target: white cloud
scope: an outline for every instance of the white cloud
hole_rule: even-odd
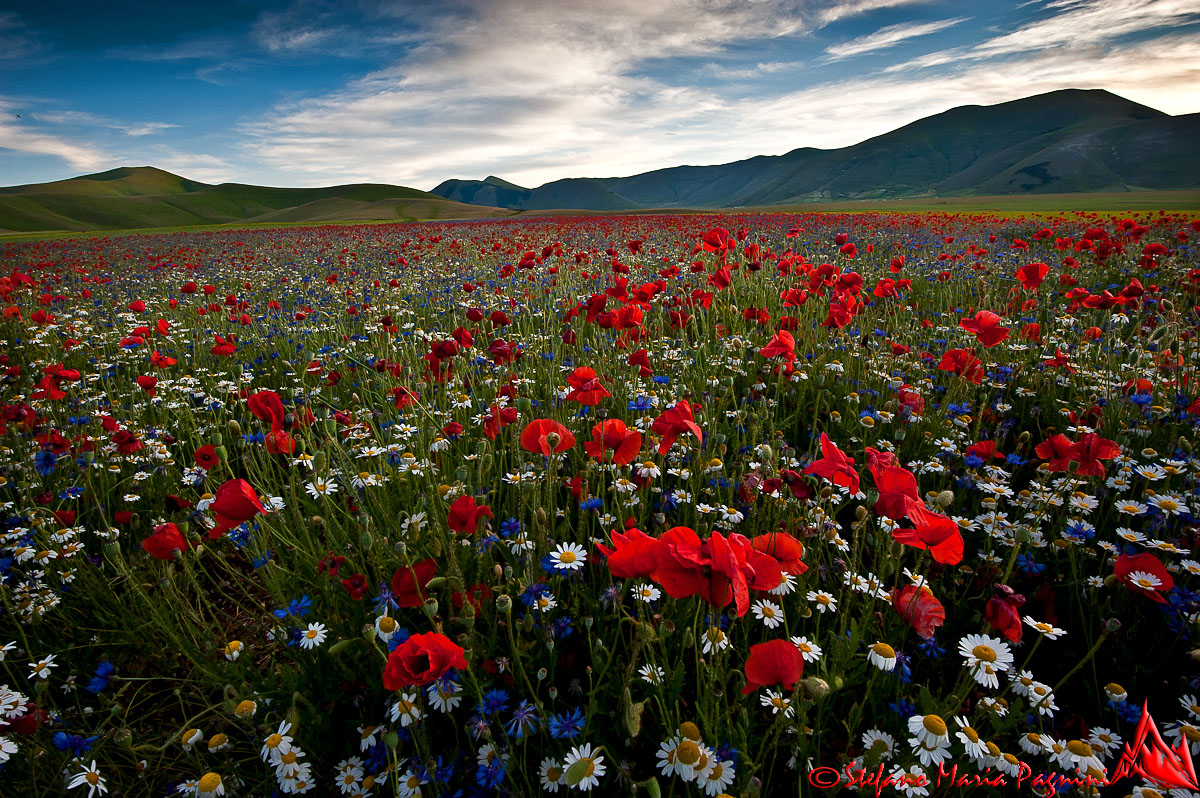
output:
[[[881,9],[912,5],[923,2],[928,0],[846,0],[842,2],[837,2],[831,5],[826,4],[816,15],[822,24],[829,24],[842,19],[860,15]]]
[[[36,35],[16,12],[0,10],[0,60],[7,60],[14,61],[31,55],[41,49],[41,45]]]
[[[16,107],[9,101],[0,98],[0,148],[26,154],[54,156],[61,159],[73,168],[82,171],[92,171],[113,166],[113,157],[103,151],[84,143],[80,143],[49,134],[33,126],[31,122],[17,116]]]
[[[58,125],[93,127],[101,127],[120,131],[130,136],[139,137],[159,133],[172,128],[178,128],[179,124],[156,122],[132,123],[123,123],[99,115],[77,111],[40,111],[32,114],[31,118],[41,122]]]
[[[825,52],[833,59],[837,60],[859,55],[891,47],[907,40],[936,33],[964,22],[968,18],[953,18],[923,23],[896,24],[882,28],[870,34],[839,44],[828,47]]]

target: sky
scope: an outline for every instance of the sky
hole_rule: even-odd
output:
[[[1171,114],[1200,113],[1200,4],[1193,0],[398,0],[173,2],[2,0],[0,7],[0,185],[43,182],[125,166],[152,165],[195,180],[295,187],[373,182],[429,189],[446,179],[496,175],[529,188],[560,178],[622,176],[682,164],[715,164],[806,147],[844,147],[955,106],[997,103],[1063,88],[1101,88]]]

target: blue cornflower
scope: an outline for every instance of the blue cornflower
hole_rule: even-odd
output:
[[[305,617],[311,608],[312,602],[310,597],[306,595],[302,595],[299,599],[293,599],[285,609],[279,609],[274,611],[274,615],[279,619],[283,619],[289,616],[300,617]]]
[[[76,499],[83,495],[84,491],[83,487],[73,486],[61,492],[58,497],[65,500],[70,499]]]
[[[736,768],[740,758],[740,753],[737,748],[728,743],[720,743],[716,748],[714,752],[717,761],[731,761]]]
[[[598,510],[603,508],[603,499],[598,497],[592,497],[594,498],[589,498],[581,502],[581,508],[585,510]]]
[[[514,518],[508,518],[500,523],[499,531],[501,536],[506,538],[519,533],[521,529],[521,522]]]
[[[553,620],[549,625],[549,630],[556,640],[564,639],[572,634],[573,628],[571,619],[567,616],[561,616]]]
[[[1017,557],[1016,562],[1018,566],[1025,574],[1030,576],[1039,575],[1045,571],[1046,565],[1037,562],[1032,555],[1026,554],[1022,554]]]
[[[652,409],[653,405],[651,400],[648,396],[640,395],[637,398],[628,400],[627,405],[627,410],[637,412],[646,412]]]
[[[1019,455],[1015,453],[1013,453],[1006,456],[1006,463],[1011,466],[1017,467],[1022,465],[1027,461]]]
[[[501,756],[495,756],[485,765],[479,765],[476,774],[476,779],[479,786],[487,788],[494,788],[498,787],[503,783],[506,772],[506,762]]]
[[[964,457],[964,464],[969,468],[978,468],[983,465],[984,462],[982,458],[974,454]]]
[[[385,743],[380,742],[370,747],[367,752],[364,763],[364,767],[368,774],[376,774],[383,770],[389,763],[389,749]]]
[[[515,709],[511,718],[505,726],[506,733],[515,739],[519,740],[526,734],[537,730],[538,724],[537,708],[525,700],[521,700]]]
[[[109,683],[109,679],[115,668],[109,661],[105,660],[98,665],[94,672],[95,675],[91,678],[85,688],[93,694],[97,694],[106,688]]]
[[[270,549],[266,549],[261,556],[252,558],[252,564],[255,569],[261,568],[270,562],[273,557],[273,553]]]
[[[57,731],[52,738],[52,743],[57,750],[64,752],[70,752],[77,757],[81,757],[90,751],[93,743],[97,740],[98,736],[86,737],[75,734],[70,734],[64,731]]]
[[[536,605],[538,599],[549,592],[549,588],[544,583],[531,583],[522,593],[520,597],[521,602],[527,607],[532,607]]]
[[[379,593],[375,600],[375,612],[378,613],[384,612],[386,608],[399,609],[398,603],[394,600],[394,596],[389,586],[386,582],[382,582],[380,586]]]
[[[405,628],[397,628],[393,633],[387,644],[389,654],[409,639],[412,634]]]
[[[932,637],[923,640],[918,646],[918,649],[926,656],[934,659],[939,658],[945,654],[945,649],[939,646],[934,638]]]
[[[480,702],[478,712],[481,714],[496,714],[504,711],[509,700],[509,696],[506,690],[499,688],[494,688],[485,692],[483,697]]]
[[[917,708],[912,702],[904,698],[900,698],[895,701],[888,704],[889,709],[897,713],[902,718],[906,720],[913,715],[917,713]]]
[[[583,731],[585,720],[577,706],[568,713],[555,714],[550,718],[549,727],[552,737],[556,739],[573,739]]]
[[[55,455],[51,452],[43,450],[34,457],[35,468],[38,474],[45,476],[53,473],[56,467],[57,459]]]
[[[652,379],[653,382],[657,384],[670,384],[670,377],[666,375],[655,375]]]

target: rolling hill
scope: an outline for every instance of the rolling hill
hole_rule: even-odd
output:
[[[468,205],[412,188],[375,184],[360,184],[320,188],[273,188],[232,183],[211,185],[189,180],[153,167],[124,167],[100,173],[54,182],[0,188],[0,231],[74,231],[174,227],[236,223],[262,223],[507,217],[512,212],[494,206]]]
[[[1142,189],[1193,189],[1200,186],[1200,114],[1172,116],[1101,90],[1068,89],[991,106],[960,106],[848,147],[832,150],[800,148],[779,156],[759,156],[725,165],[673,167],[622,178],[579,178],[560,180],[529,190],[492,176],[482,181],[448,180],[433,189],[433,193],[454,200],[516,209],[581,208],[606,211],[671,207],[718,208],[788,204],[818,201],[930,196],[1016,195],[1130,191]]]

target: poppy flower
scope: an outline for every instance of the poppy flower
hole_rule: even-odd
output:
[[[880,495],[874,506],[874,512],[878,515],[901,521],[907,514],[906,501],[921,501],[915,476],[908,470],[893,464],[888,464],[880,458],[870,456],[873,450],[868,449],[868,465]]]
[[[960,327],[975,334],[978,341],[986,348],[994,346],[1006,339],[1010,333],[1009,329],[1001,326],[1002,318],[996,313],[984,310],[977,312],[973,318],[965,318],[960,320]]]
[[[613,576],[621,579],[642,578],[649,577],[657,569],[659,540],[647,535],[637,528],[630,528],[623,532],[611,531],[612,548],[600,543],[595,544],[596,549],[607,558],[607,564]]]
[[[820,445],[822,457],[805,469],[804,473],[808,475],[817,475],[836,485],[849,489],[851,494],[859,493],[860,479],[858,474],[854,467],[855,461],[847,456],[830,441],[826,434],[822,432],[820,438]]]
[[[1166,601],[1162,594],[1170,591],[1174,586],[1173,578],[1159,559],[1152,554],[1145,552],[1134,555],[1124,554],[1118,557],[1115,567],[1115,574],[1119,580],[1133,591],[1164,605]]]
[[[892,591],[892,605],[899,617],[910,625],[922,638],[929,639],[934,636],[936,628],[944,624],[946,610],[927,585],[919,586],[907,585],[901,589]]]
[[[922,549],[928,549],[935,561],[947,565],[958,565],[962,560],[964,543],[957,523],[952,519],[940,514],[927,510],[922,502],[905,497],[903,503],[906,511],[904,516],[913,523],[913,528],[895,528],[892,533],[894,539],[903,544]]]
[[[764,686],[778,684],[788,691],[793,690],[797,681],[803,676],[804,660],[799,648],[788,639],[776,639],[752,645],[744,667],[747,684],[741,689],[741,694],[748,694]]]
[[[161,355],[156,349],[151,356],[151,361],[156,367],[163,368],[167,368],[176,364],[178,359],[163,355]]]
[[[953,349],[946,352],[938,366],[938,370],[945,371],[951,371],[969,381],[975,384],[980,384],[985,373],[982,362],[969,350],[961,349]]]
[[[643,348],[638,350],[630,355],[627,359],[628,365],[639,367],[639,376],[646,378],[653,376],[653,371],[648,360],[647,350]]]
[[[790,365],[794,363],[796,358],[794,337],[788,331],[778,330],[770,341],[761,349],[759,354],[765,358],[780,356]]]
[[[353,600],[358,601],[362,600],[369,588],[369,583],[364,574],[359,573],[343,579],[342,578],[341,583]]]
[[[637,429],[630,430],[622,420],[603,420],[592,427],[592,440],[583,442],[587,455],[600,461],[604,461],[604,452],[612,450],[612,462],[620,465],[629,465],[641,450],[642,436]]]
[[[1017,594],[1010,588],[1001,584],[997,589],[997,594],[988,601],[985,610],[985,618],[988,624],[996,631],[1002,634],[1010,641],[1014,643],[1020,642],[1023,631],[1023,624],[1019,610],[1025,603],[1024,596]]]
[[[253,487],[246,481],[240,478],[229,480],[217,488],[211,507],[218,524],[209,531],[209,539],[217,539],[226,532],[250,520],[260,513],[266,512]]]
[[[700,427],[695,423],[691,404],[686,400],[679,400],[676,404],[659,415],[652,424],[651,429],[655,434],[661,436],[661,442],[658,450],[660,455],[665,455],[669,450],[679,435],[689,432],[695,436],[699,444],[703,441],[703,433]]]
[[[150,375],[140,375],[135,380],[139,387],[146,393],[148,397],[154,397],[158,378]]]
[[[483,433],[490,439],[494,440],[499,431],[508,425],[515,422],[518,418],[518,411],[513,407],[501,407],[497,405],[493,405],[483,420]]]
[[[477,529],[480,519],[484,517],[495,518],[491,509],[488,505],[477,505],[472,496],[462,495],[449,507],[447,521],[448,525],[453,531],[470,535]]]
[[[400,608],[413,608],[421,606],[426,599],[425,586],[436,574],[437,568],[436,560],[431,557],[407,567],[403,567],[396,570],[391,581],[391,588],[394,600]]]
[[[560,453],[569,449],[575,445],[576,440],[572,433],[560,423],[551,419],[536,419],[528,424],[521,433],[520,444],[525,450],[534,453],[540,453],[548,457],[551,453]]]
[[[1047,264],[1038,262],[1024,265],[1016,272],[1016,279],[1021,282],[1024,288],[1028,290],[1036,290],[1044,280],[1050,270]]]
[[[440,632],[430,632],[412,636],[390,653],[382,678],[385,689],[393,691],[412,686],[424,686],[442,677],[451,669],[464,669],[468,667],[464,650]]]
[[[566,397],[567,401],[576,401],[585,405],[597,405],[602,399],[611,395],[600,382],[594,370],[588,367],[578,367],[568,376],[568,383],[572,389]]]
[[[175,551],[186,551],[189,547],[189,543],[174,523],[167,523],[155,527],[152,535],[144,539],[141,544],[144,550],[159,560],[173,560]]]
[[[207,444],[196,449],[193,454],[194,460],[199,467],[207,471],[219,465],[221,460],[216,451],[216,447],[211,444]]]
[[[804,547],[802,543],[790,534],[782,532],[773,532],[754,537],[750,541],[752,548],[775,559],[781,571],[798,576],[803,574],[808,570],[808,566],[801,559],[804,553]]]

